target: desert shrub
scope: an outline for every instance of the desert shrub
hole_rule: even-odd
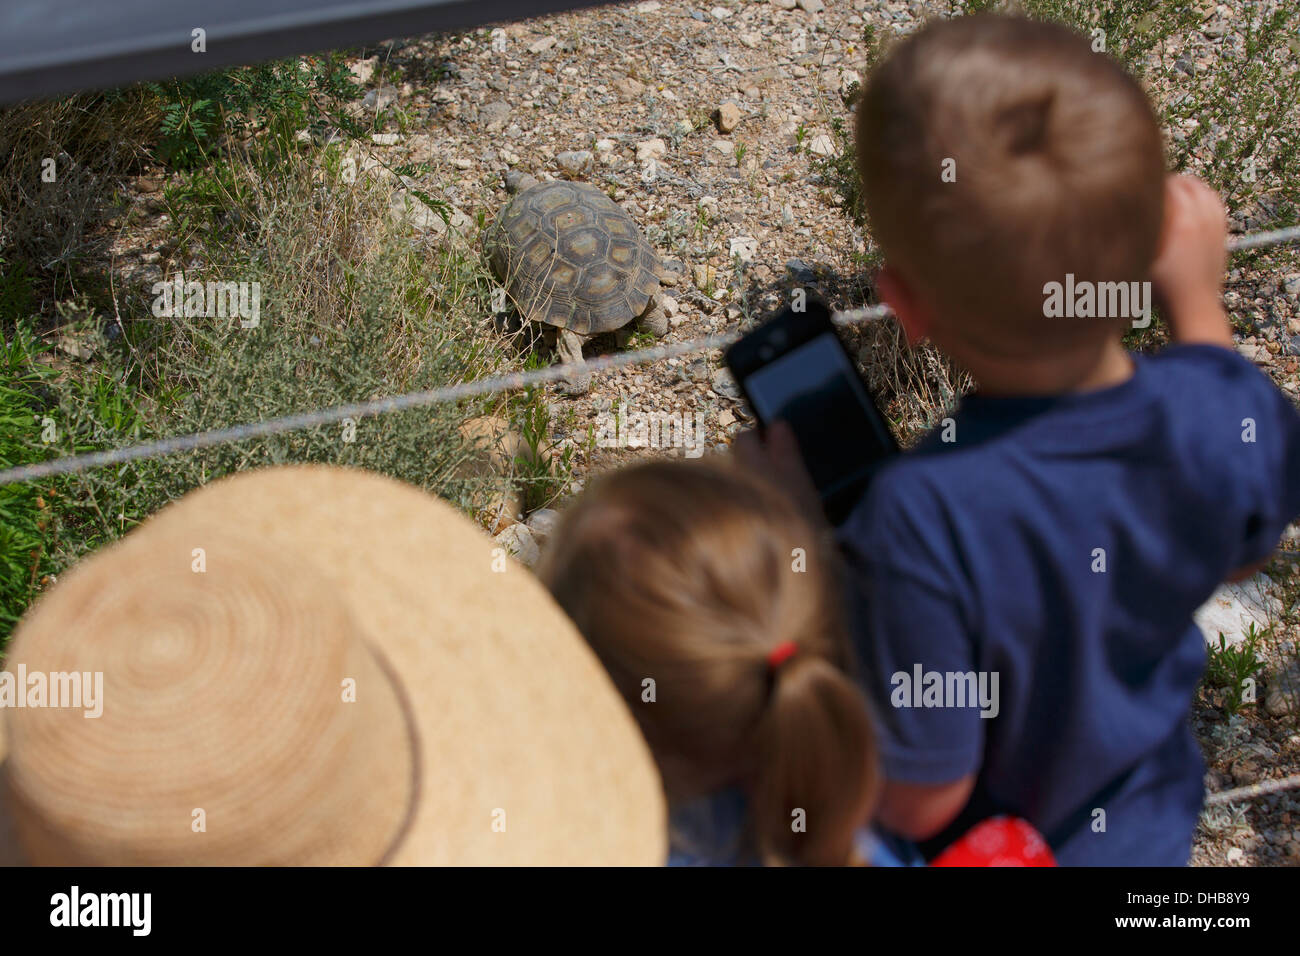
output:
[[[25,103],[0,110],[0,261],[0,297],[11,291],[16,281],[22,284],[31,300],[24,305],[29,310],[76,291],[77,279],[101,259],[109,237],[101,226],[116,208],[116,184],[148,159],[147,149],[158,119],[152,95],[139,89],[71,96],[59,100]],[[12,319],[15,303],[9,301],[0,316]]]
[[[2,466],[195,432],[478,378],[512,360],[485,322],[492,285],[476,248],[462,241],[413,233],[389,214],[392,179],[368,175],[343,177],[335,145],[319,151],[288,146],[282,150],[234,150],[203,167],[180,174],[192,197],[207,189],[208,205],[182,197],[174,200],[190,219],[172,217],[172,231],[187,235],[184,281],[242,283],[261,291],[256,327],[230,315],[154,315],[155,289],[118,290],[122,315],[110,319],[85,300],[60,309],[58,337],[91,357],[77,359],[42,344],[32,319],[18,319],[4,340],[12,360],[0,373],[0,416],[23,425],[6,432]],[[418,409],[235,443],[0,489],[6,513],[18,513],[11,535],[0,542],[0,564],[15,583],[0,593],[0,640],[50,575],[57,575],[82,555],[122,535],[171,500],[208,481],[237,470],[287,462],[321,462],[373,469],[423,487],[469,509],[505,479],[463,466],[479,451],[464,445],[457,428],[466,418],[505,410],[507,399],[486,399]],[[0,301],[24,299],[21,282],[0,286]],[[56,439],[46,444],[35,425],[40,418],[56,423]]]
[[[330,125],[359,135],[361,131],[342,107],[362,93],[340,53],[330,53],[319,56],[296,58],[236,68],[160,83],[148,84],[148,89],[158,98],[160,118],[155,156],[173,167],[187,169],[206,164],[225,137],[244,138],[265,133],[283,143],[300,131],[319,132]]]

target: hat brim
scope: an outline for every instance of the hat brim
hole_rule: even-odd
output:
[[[194,491],[150,518],[133,535],[151,535],[151,529],[234,523],[300,567],[331,582],[370,642],[384,655],[410,704],[422,752],[418,802],[406,833],[389,858],[394,865],[659,865],[666,859],[666,807],[658,771],[633,718],[589,647],[537,579],[521,564],[503,563],[490,538],[448,504],[407,484],[365,471],[325,466],[291,466],[244,472]],[[10,817],[0,802],[0,865],[22,862]],[[4,721],[0,721],[0,775],[5,754]]]

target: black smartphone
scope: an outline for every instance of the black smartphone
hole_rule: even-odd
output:
[[[786,420],[795,434],[803,460],[820,495],[827,518],[835,525],[841,523],[864,493],[873,473],[900,448],[840,339],[826,306],[810,299],[802,312],[789,307],[730,347],[723,357],[762,428],[778,420]]]

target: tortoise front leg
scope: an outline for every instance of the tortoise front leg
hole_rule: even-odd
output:
[[[572,367],[570,375],[560,383],[560,389],[564,394],[575,395],[585,393],[591,386],[591,373],[586,368],[582,353],[583,337],[573,331],[561,328],[557,330],[557,353],[561,363]]]
[[[663,338],[669,330],[669,323],[668,316],[663,306],[661,296],[657,295],[652,298],[643,314],[635,321],[639,329],[652,335],[656,338]]]

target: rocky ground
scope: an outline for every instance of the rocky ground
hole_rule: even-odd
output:
[[[479,225],[506,203],[505,177],[512,169],[539,177],[583,179],[607,191],[639,223],[672,272],[667,292],[671,343],[738,327],[774,308],[794,286],[817,289],[838,306],[861,305],[868,293],[868,240],[846,215],[822,161],[839,149],[832,122],[847,115],[840,95],[865,72],[864,27],[883,33],[909,31],[926,16],[926,4],[896,0],[718,0],[717,4],[651,0],[511,24],[470,35],[393,41],[352,66],[369,91],[358,111],[388,117],[372,141],[347,147],[360,174],[392,178],[395,214],[408,217],[413,231],[436,237],[453,230],[476,242]],[[682,455],[683,449],[603,447],[593,439],[624,409],[632,415],[701,415],[708,450],[722,449],[751,421],[716,351],[599,376],[588,395],[550,399],[553,439],[570,450],[576,492],[593,472],[648,454]],[[1251,705],[1230,720],[1208,695],[1196,707],[1196,728],[1211,764],[1208,786],[1215,790],[1300,771],[1300,739],[1295,714]],[[1237,269],[1231,275],[1227,302],[1242,323],[1241,349],[1300,401],[1300,273]],[[1207,815],[1199,834],[1194,863],[1300,864],[1300,790]],[[1231,7],[1207,4],[1204,25],[1183,54],[1187,72],[1210,69],[1221,44],[1238,42]],[[892,399],[889,411],[905,435],[918,433],[951,398],[955,384],[938,373],[924,380],[935,392],[918,403]],[[1296,661],[1294,610],[1261,599],[1279,637],[1264,652],[1269,675]],[[521,525],[495,527],[531,556],[554,516],[544,513]],[[416,184],[452,206],[450,227],[413,199],[408,187]],[[864,346],[861,357],[869,377],[881,375],[872,351]],[[389,169],[418,163],[413,180],[400,180]],[[1257,227],[1249,211],[1233,224],[1239,231]],[[597,341],[589,354],[611,350],[612,343]]]

